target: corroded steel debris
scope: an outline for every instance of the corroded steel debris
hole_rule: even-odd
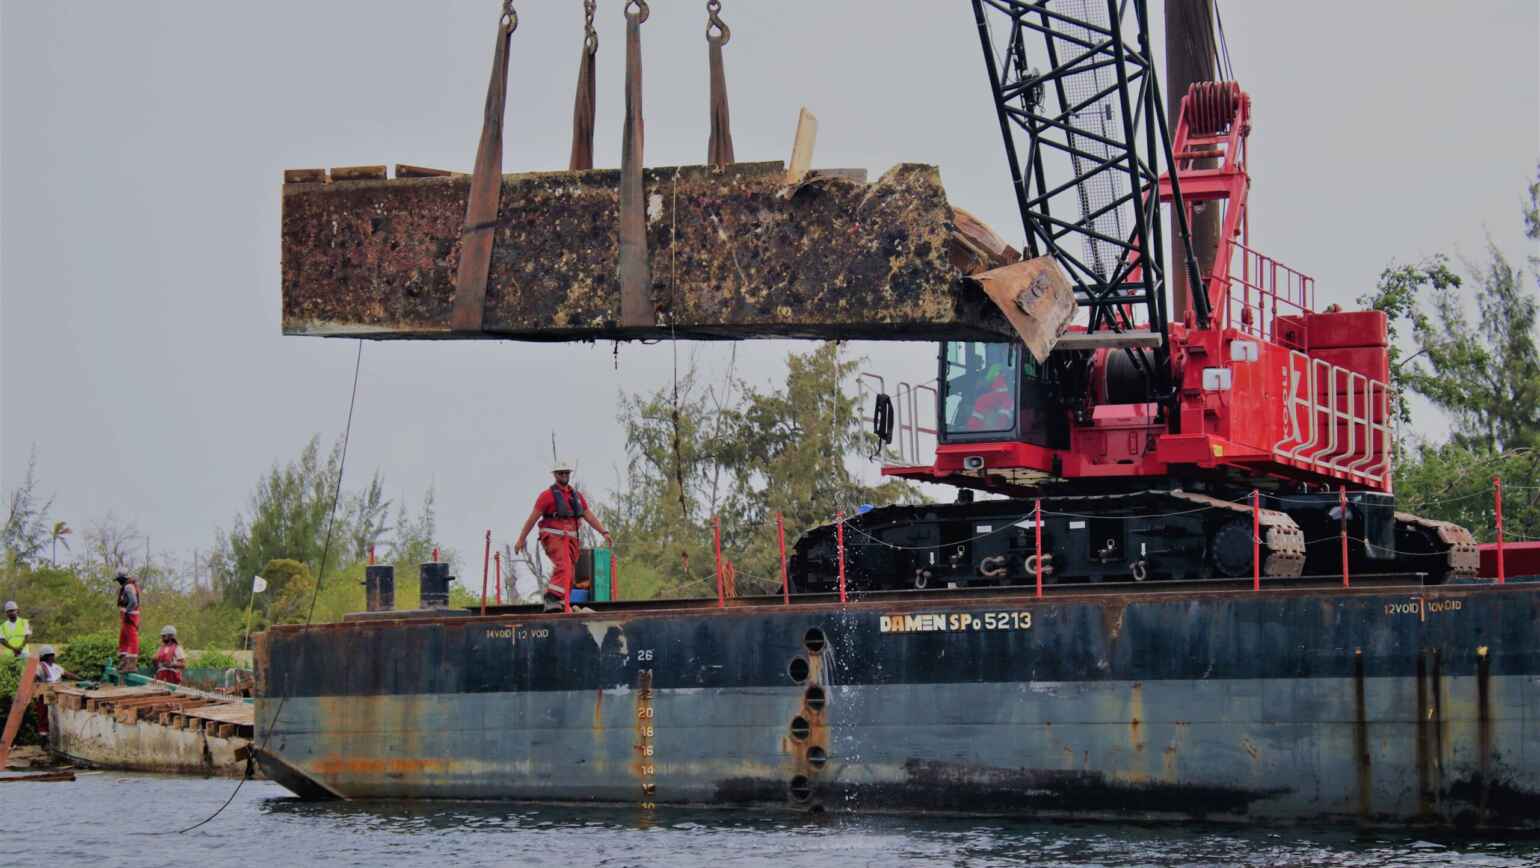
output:
[[[1015,332],[979,288],[966,281],[956,259],[960,236],[936,167],[903,163],[869,185],[851,172],[814,172],[797,185],[787,185],[781,162],[651,169],[644,177],[653,326],[623,328],[617,276],[619,171],[597,170],[503,175],[481,332],[451,332],[450,319],[469,179],[462,175],[345,181],[293,172],[284,188],[282,239],[283,329],[289,334],[383,338],[494,337],[540,340],[661,337],[724,338],[779,337],[928,340],[942,337],[1011,339]]]

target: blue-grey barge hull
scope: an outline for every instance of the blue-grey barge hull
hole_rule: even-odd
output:
[[[748,601],[720,610],[715,603],[615,604],[590,614],[546,616],[527,611],[381,613],[313,627],[276,627],[258,639],[257,755],[269,776],[302,796],[356,799],[495,799],[660,806],[680,804],[846,811],[914,811],[1050,817],[1444,825],[1477,828],[1540,828],[1540,583],[1421,585],[1405,576],[1334,587],[1320,580],[1274,580],[1260,593],[1232,585],[1055,589],[1046,599],[1012,589],[871,595],[859,601]]]

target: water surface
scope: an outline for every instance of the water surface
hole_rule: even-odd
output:
[[[88,771],[70,783],[17,783],[5,785],[3,849],[9,864],[126,866],[393,865],[676,866],[686,868],[768,864],[828,868],[901,865],[974,866],[1019,865],[1197,866],[1202,865],[1419,865],[1540,866],[1540,838],[1470,839],[1421,837],[1414,833],[1357,833],[1352,830],[1256,830],[1209,826],[1074,824],[924,818],[773,815],[728,811],[641,811],[470,803],[309,803],[296,800],[275,783],[248,781],[222,815],[192,832],[176,833],[214,812],[231,794],[236,781]]]

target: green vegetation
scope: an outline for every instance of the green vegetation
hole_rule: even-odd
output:
[[[1402,433],[1413,430],[1406,396],[1417,393],[1448,414],[1453,428],[1446,443],[1404,434],[1395,480],[1399,509],[1466,525],[1481,541],[1495,539],[1493,477],[1502,477],[1505,539],[1540,539],[1540,358],[1536,330],[1540,304],[1540,257],[1529,256],[1527,275],[1489,241],[1486,264],[1463,263],[1472,285],[1450,268],[1448,257],[1438,256],[1417,265],[1395,265],[1383,272],[1377,291],[1359,302],[1388,312],[1394,337],[1410,338],[1412,353],[1392,349],[1392,375],[1402,399],[1397,413]],[[1527,239],[1540,241],[1540,175],[1527,187],[1523,216]]]
[[[623,401],[619,418],[629,442],[625,478],[602,513],[615,538],[625,598],[715,594],[712,518],[720,517],[724,556],[735,564],[739,594],[767,593],[780,586],[780,569],[774,517],[783,514],[789,547],[806,529],[832,521],[840,509],[852,514],[860,504],[883,505],[915,499],[915,490],[898,480],[868,487],[853,476],[848,462],[871,452],[874,441],[865,431],[860,409],[846,388],[859,363],[845,356],[837,344],[825,344],[808,352],[788,355],[785,383],[776,388],[757,388],[739,377],[732,363],[719,383],[707,384],[695,363],[680,373],[676,383],[648,395],[630,395]]]
[[[105,631],[77,636],[59,649],[56,660],[66,671],[85,679],[93,679],[99,677],[106,666],[115,662],[117,643],[117,633]]]
[[[183,646],[204,649],[199,665],[221,669],[237,665],[227,651],[246,647],[248,617],[254,633],[272,624],[305,622],[314,599],[315,620],[332,620],[364,608],[363,571],[371,544],[398,568],[397,605],[417,605],[417,564],[431,556],[435,520],[431,490],[415,513],[398,507],[393,525],[385,523],[393,504],[383,497],[383,479],[376,473],[360,491],[343,490],[336,528],[319,593],[316,580],[325,546],[326,520],[340,469],[340,452],[334,449],[324,461],[314,438],[293,462],[277,464],[257,482],[246,511],[235,517],[230,534],[220,534],[210,555],[184,564],[167,555],[146,564],[145,537],[130,523],[109,515],[77,536],[69,523],[51,516],[52,500],[41,497],[35,460],[16,489],[8,493],[6,522],[0,529],[0,599],[16,599],[33,628],[33,652],[43,643],[59,646],[59,663],[82,677],[96,677],[116,653],[118,626],[116,571],[124,568],[137,577],[141,588],[141,663],[149,661],[161,626],[175,624]],[[264,576],[268,591],[252,595],[252,576]],[[0,689],[6,684],[8,669],[0,672]],[[469,603],[463,591],[454,600]]]
[[[201,669],[222,670],[236,668],[240,665],[232,654],[221,651],[203,651],[191,657],[187,664],[187,669]]]

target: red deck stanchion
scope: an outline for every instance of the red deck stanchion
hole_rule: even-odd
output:
[[[563,609],[564,613],[570,614],[572,610],[571,603],[571,592],[576,582],[577,564],[574,560],[571,566],[571,572],[564,592]],[[500,594],[501,588],[501,572],[499,567],[498,584]]]
[[[375,557],[375,545],[371,542],[368,552],[368,565],[375,565],[376,562]]]
[[[1348,560],[1349,556],[1349,549],[1347,523],[1348,512],[1345,486],[1339,485],[1339,510],[1343,588],[1350,587],[1349,566]]]
[[[434,563],[438,563],[440,558],[439,548],[435,546],[432,551],[432,560]]]
[[[1253,531],[1253,591],[1260,591],[1260,492],[1254,489],[1252,493]]]
[[[485,538],[483,568],[483,582],[481,598],[481,614],[485,616],[486,612],[488,592],[488,578],[490,547],[490,537],[491,533],[490,529],[485,532]]]
[[[1043,595],[1042,564],[1043,555],[1042,548],[1041,499],[1034,499],[1034,508],[1035,552],[1034,564],[1035,580],[1035,596],[1040,599]]]
[[[1500,476],[1493,477],[1495,504],[1496,541],[1497,575],[1498,584],[1505,584],[1504,539],[1502,504],[1502,493]]]
[[[789,575],[787,563],[783,514],[777,511],[776,518],[781,569],[783,581],[783,604],[789,605]]]
[[[841,511],[836,513],[837,533],[838,567],[839,595],[841,604],[847,602],[846,575],[846,566],[843,523],[844,525],[844,513]]]
[[[611,570],[610,579],[610,600],[616,603],[620,598],[619,594],[620,586],[618,563],[618,557],[614,555],[612,550]]]
[[[715,565],[716,583],[719,608],[725,607],[721,536],[721,525],[719,516],[713,516],[713,529],[715,556]]]

